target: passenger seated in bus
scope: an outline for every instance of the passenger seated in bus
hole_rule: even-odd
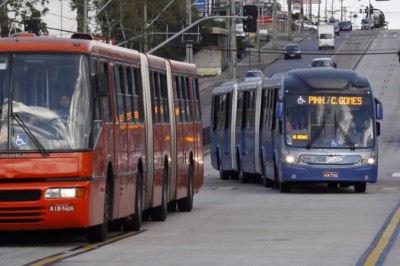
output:
[[[66,120],[69,118],[70,106],[70,97],[68,93],[65,92],[61,94],[60,99],[60,107],[57,111],[57,113],[60,117],[61,119]]]
[[[292,123],[288,120],[286,120],[286,129],[287,133],[290,133],[293,129]]]

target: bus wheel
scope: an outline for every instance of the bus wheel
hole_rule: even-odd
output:
[[[156,207],[151,210],[151,216],[154,221],[165,221],[167,217],[168,207],[167,197],[168,195],[168,176],[166,172],[167,171],[165,168],[164,172],[162,194],[162,201],[160,206]]]
[[[354,185],[354,189],[356,193],[364,193],[366,190],[366,182],[359,182]]]
[[[289,193],[291,190],[291,184],[287,182],[280,182],[280,186],[279,186],[281,194],[282,193]]]
[[[105,194],[104,199],[104,208],[103,223],[98,225],[97,225],[87,228],[87,238],[89,242],[102,242],[106,239],[108,231],[108,224],[111,219],[111,186],[108,184],[106,184]]]
[[[193,164],[190,164],[189,166],[188,181],[188,188],[187,197],[183,198],[178,200],[178,207],[179,211],[184,212],[189,212],[192,210],[193,206],[194,189],[193,180],[193,173],[194,169]]]
[[[140,173],[138,175],[136,187],[135,208],[135,212],[134,214],[129,216],[125,219],[123,224],[124,226],[124,230],[127,231],[136,231],[140,230],[143,217],[143,206],[142,202],[143,188],[142,177]]]

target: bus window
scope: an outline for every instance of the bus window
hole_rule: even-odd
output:
[[[139,124],[143,123],[143,118],[144,114],[143,110],[142,93],[142,87],[141,72],[140,68],[136,67],[133,67],[133,80],[134,78],[133,85],[133,115],[135,122],[135,123]]]
[[[103,97],[101,98],[103,111],[103,118],[105,122],[106,123],[110,123],[112,122],[111,111],[110,97],[109,95],[105,97]],[[108,75],[106,76],[109,77],[108,64],[107,62],[103,61],[101,62],[100,73],[104,73]]]

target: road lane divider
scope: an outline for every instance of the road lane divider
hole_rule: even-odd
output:
[[[92,243],[76,247],[65,252],[61,253],[54,254],[38,260],[28,263],[22,266],[45,266],[52,265],[58,262],[66,259],[72,257],[97,249],[101,247],[121,240],[141,233],[147,230],[139,230],[141,231],[124,232],[108,238],[105,241],[101,242]]]
[[[398,236],[400,229],[400,201],[394,208],[385,221],[385,222],[379,231],[370,245],[357,262],[356,266],[382,266],[386,258],[394,244]]]

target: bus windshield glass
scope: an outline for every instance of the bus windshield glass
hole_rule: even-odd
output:
[[[342,149],[351,149],[372,147],[375,143],[373,131],[374,129],[372,98],[368,96],[340,94],[341,95],[320,95],[287,95],[285,106],[285,141],[288,146],[311,149],[317,148]]]
[[[18,54],[8,55],[2,54],[0,58],[0,100],[2,104],[0,127],[0,151],[38,151],[75,150],[89,149],[90,142],[92,113],[91,109],[92,103],[89,78],[89,70],[87,57],[80,55],[52,54]]]

